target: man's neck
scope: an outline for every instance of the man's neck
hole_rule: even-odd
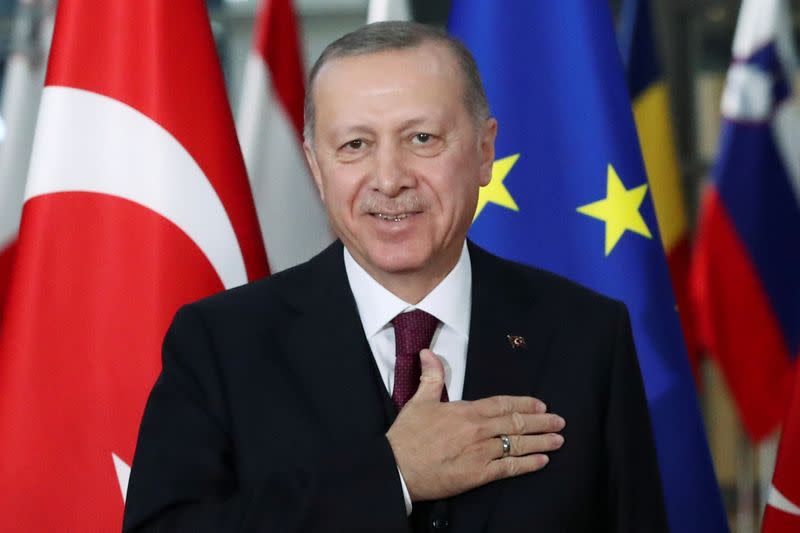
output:
[[[371,274],[376,281],[399,298],[410,304],[417,304],[422,300],[444,279],[455,264],[454,262],[447,271],[434,275],[418,273],[398,274],[379,276]]]
[[[461,247],[457,253],[420,270],[405,272],[397,272],[389,273],[381,271],[377,271],[369,265],[362,264],[355,255],[351,254],[353,258],[375,281],[399,298],[408,303],[413,305],[417,304],[433,291],[452,270],[458,262],[461,252]]]

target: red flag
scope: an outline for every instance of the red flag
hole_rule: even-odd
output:
[[[783,430],[777,460],[776,467],[764,517],[762,533],[787,533],[800,531],[800,366],[798,366],[795,379],[793,396]]]
[[[61,0],[36,132],[12,282],[0,344],[0,530],[35,531],[119,531],[128,472],[145,399],[160,368],[160,344],[171,317],[181,304],[266,274],[266,259],[203,0]]]
[[[295,14],[290,0],[264,0],[261,4],[255,28],[252,47],[248,56],[237,120],[238,131],[251,183],[271,270],[276,272],[305,261],[323,249],[333,239],[320,198],[303,155],[302,144],[304,80]]]

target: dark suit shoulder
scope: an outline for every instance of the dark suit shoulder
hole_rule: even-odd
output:
[[[188,305],[205,315],[216,317],[223,316],[241,318],[254,314],[261,315],[266,312],[278,311],[291,313],[295,306],[294,302],[306,301],[317,288],[323,285],[336,269],[340,268],[342,248],[339,242],[333,244],[308,261],[280,272],[255,281],[208,296]]]
[[[501,258],[472,244],[470,250],[473,262],[482,276],[488,276],[503,281],[503,285],[533,301],[546,306],[555,312],[560,310],[583,314],[595,315],[599,313],[618,313],[626,306],[620,301],[609,297],[558,274],[539,268]]]
[[[573,309],[583,309],[589,312],[608,312],[612,310],[619,312],[620,307],[626,307],[621,301],[614,299],[562,276],[548,271],[536,268],[529,268],[532,281],[540,292],[543,298],[550,304],[559,308],[563,307]]]

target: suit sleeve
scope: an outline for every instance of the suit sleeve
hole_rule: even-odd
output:
[[[165,338],[163,349],[163,367],[148,400],[141,425],[127,496],[123,532],[167,531],[172,532],[236,531],[285,532],[308,531],[409,531],[394,455],[385,436],[381,435],[370,442],[355,443],[347,449],[328,450],[324,457],[310,457],[301,469],[282,466],[280,457],[275,457],[275,467],[266,479],[251,480],[247,472],[238,472],[233,441],[228,433],[229,415],[211,337],[198,311],[186,306],[178,312]]]
[[[667,532],[668,528],[658,464],[646,397],[633,339],[629,316],[626,308],[620,303],[611,367],[609,400],[606,429],[606,440],[609,470],[609,507],[612,518],[612,532],[636,532],[647,531],[652,533]]]

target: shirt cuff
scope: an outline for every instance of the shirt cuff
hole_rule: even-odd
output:
[[[410,516],[412,509],[412,503],[405,480],[398,466],[397,468],[398,473],[400,480],[402,489],[405,503],[405,507],[407,516]]]

